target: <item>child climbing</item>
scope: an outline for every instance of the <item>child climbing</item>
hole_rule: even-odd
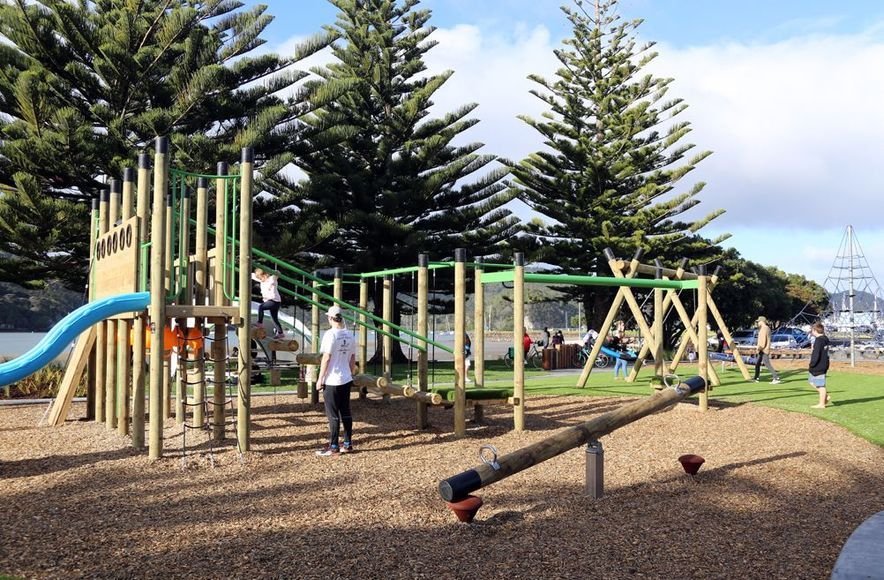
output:
[[[278,318],[278,314],[281,303],[281,298],[278,289],[278,276],[269,274],[260,268],[256,268],[251,276],[252,280],[259,282],[263,303],[258,307],[257,325],[263,325],[264,312],[268,311],[275,327],[275,338],[280,339],[285,336],[281,325]]]

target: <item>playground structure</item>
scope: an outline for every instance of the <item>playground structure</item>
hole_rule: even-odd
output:
[[[720,385],[720,380],[713,367],[708,365],[708,321],[710,313],[734,353],[734,358],[744,379],[748,381],[751,376],[733,340],[727,325],[712,297],[712,291],[719,280],[719,269],[707,277],[702,269],[691,273],[685,270],[686,259],[676,269],[666,268],[657,260],[654,265],[640,263],[643,253],[640,248],[630,261],[618,260],[610,249],[606,249],[605,254],[615,278],[624,281],[630,280],[637,281],[640,274],[650,274],[658,281],[685,281],[682,287],[657,285],[653,286],[653,306],[652,325],[648,324],[630,286],[621,284],[599,332],[600,337],[604,337],[610,331],[622,304],[626,303],[637,324],[643,342],[626,381],[634,382],[648,353],[653,357],[655,377],[675,373],[688,345],[692,343],[698,349],[699,375],[713,386]],[[667,369],[663,352],[663,324],[671,307],[676,311],[685,330],[681,341]],[[603,340],[596,340],[577,383],[577,387],[584,388],[596,359],[604,347]],[[697,291],[696,309],[692,317],[688,312],[678,293],[679,289],[693,289]],[[700,396],[700,409],[705,410],[709,404],[705,390]]]
[[[252,246],[253,152],[243,148],[239,173],[231,174],[223,161],[213,176],[171,169],[168,140],[158,137],[152,164],[148,154],[140,154],[137,172],[127,167],[121,181],[114,179],[92,207],[89,303],[73,313],[46,337],[51,346],[0,367],[0,379],[9,382],[44,365],[79,333],[76,345],[49,417],[52,425],[64,423],[81,376],[87,372],[87,416],[131,438],[134,448],[144,447],[146,392],[149,403],[149,455],[154,459],[163,456],[163,422],[173,417],[183,429],[210,429],[214,440],[225,438],[227,406],[235,404],[236,439],[241,452],[250,448],[251,348],[238,348],[233,357],[227,341],[227,326],[236,327],[239,346],[258,339],[267,353],[298,351],[297,340],[265,340],[264,329],[251,327],[251,274],[254,265],[279,272],[280,292],[311,308],[310,333],[311,350],[296,353],[296,362],[303,367],[297,393],[317,404],[319,397],[316,387],[321,311],[332,303],[345,308],[344,318],[358,327],[359,374],[354,381],[361,394],[371,390],[385,396],[401,396],[415,401],[417,429],[427,428],[429,406],[453,408],[454,435],[465,436],[468,404],[480,420],[485,405],[512,405],[514,430],[524,430],[524,283],[542,283],[611,286],[619,288],[601,333],[606,334],[623,300],[633,312],[645,342],[629,378],[633,381],[647,352],[654,353],[656,375],[662,376],[662,319],[673,304],[700,353],[700,378],[719,382],[706,357],[706,310],[711,311],[730,342],[730,335],[710,295],[718,277],[640,264],[641,251],[629,262],[618,261],[607,251],[613,277],[526,273],[523,254],[516,253],[512,264],[468,262],[466,249],[456,249],[453,261],[430,262],[428,254],[419,254],[416,266],[346,276],[336,267],[331,281],[300,269]],[[485,385],[484,285],[495,283],[512,283],[514,308],[513,349],[514,374],[512,388],[490,388]],[[454,349],[429,338],[429,272],[445,268],[453,272]],[[411,273],[417,328],[410,330],[394,323],[395,276]],[[474,387],[467,390],[464,348],[467,272],[471,268],[474,285]],[[438,388],[428,382],[428,347],[449,351],[454,357],[454,387]],[[417,351],[416,381],[394,384],[392,368],[394,340]],[[369,329],[382,336],[381,374],[367,375]],[[654,290],[654,328],[647,326],[631,288]],[[381,316],[369,311],[369,281],[383,281]],[[698,309],[690,318],[676,291],[698,289]],[[359,283],[359,303],[357,307],[342,300],[344,283]],[[603,342],[597,341],[578,384],[583,387]],[[207,224],[211,198],[215,207],[214,229]],[[271,382],[279,382],[279,369],[271,369]],[[681,351],[668,371],[675,372]],[[700,408],[707,406],[704,386]],[[637,277],[652,272],[654,279]],[[748,372],[737,357],[745,378]],[[331,295],[322,289],[332,285]]]

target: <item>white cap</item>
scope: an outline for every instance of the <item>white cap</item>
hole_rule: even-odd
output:
[[[338,317],[342,315],[342,309],[337,305],[332,305],[328,310],[326,314],[328,318],[334,318]]]

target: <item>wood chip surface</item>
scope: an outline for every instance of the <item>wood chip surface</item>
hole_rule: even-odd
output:
[[[173,578],[430,578],[827,578],[846,538],[863,520],[884,508],[884,450],[834,425],[811,417],[747,404],[715,407],[703,415],[688,402],[633,423],[603,438],[605,454],[605,498],[595,501],[585,496],[585,451],[578,448],[477,492],[485,502],[473,525],[459,524],[436,492],[439,480],[476,466],[479,445],[492,442],[502,454],[549,436],[552,432],[622,405],[627,399],[576,397],[541,397],[528,399],[527,433],[511,433],[511,408],[487,407],[483,425],[470,425],[467,439],[454,439],[451,410],[430,409],[431,430],[415,432],[415,405],[406,399],[353,401],[356,453],[328,459],[314,456],[327,434],[322,409],[293,397],[253,397],[253,449],[241,459],[230,439],[211,453],[205,433],[188,432],[188,451],[182,455],[181,428],[168,421],[164,460],[152,462],[102,425],[73,419],[61,428],[35,427],[45,409],[41,405],[0,409],[0,574],[39,578],[120,577]],[[690,452],[707,459],[697,477],[686,476],[676,458]],[[75,405],[72,417],[84,415],[83,405]]]

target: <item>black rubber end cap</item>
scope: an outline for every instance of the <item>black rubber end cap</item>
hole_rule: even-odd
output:
[[[339,279],[344,277],[343,276],[343,268],[341,267],[335,267],[334,270],[334,277]]]
[[[718,277],[722,269],[722,267],[721,265],[717,265],[712,275]]]
[[[203,189],[207,189],[208,187],[208,179],[202,176],[198,178],[197,183],[197,187]]]
[[[100,202],[106,203],[109,201],[110,197],[110,190],[106,188],[102,188],[100,192]]]
[[[111,193],[116,194],[120,194],[122,191],[122,184],[120,180],[116,179],[111,179],[110,183],[110,187]]]
[[[124,170],[123,178],[124,182],[135,182],[135,169],[127,166]]]
[[[466,262],[466,249],[462,248],[456,248],[454,254],[455,258],[455,262]]]
[[[428,267],[428,254],[422,253],[418,255],[418,267],[424,268]]]
[[[482,484],[480,476],[473,468],[469,470],[439,482],[439,492],[442,499],[448,502],[460,501],[472,492],[481,488]]]
[[[96,212],[99,208],[99,198],[94,196],[91,200],[91,209]]]
[[[252,147],[245,147],[242,149],[241,162],[244,163],[254,163],[254,152]]]
[[[229,169],[228,163],[223,161],[217,163],[217,167],[216,171],[217,175],[222,176],[227,176]]]
[[[514,264],[517,266],[524,266],[525,264],[524,254],[521,252],[516,252],[514,255]]]
[[[605,257],[608,261],[612,261],[615,259],[615,255],[612,249],[610,248],[606,248],[602,251]]]
[[[706,381],[702,377],[698,376],[688,377],[683,383],[688,386],[691,394],[695,394],[703,391],[706,387]]]
[[[173,197],[171,193],[166,195],[165,199],[165,203],[167,207],[172,207],[173,205]]]
[[[168,154],[169,142],[168,137],[164,136],[158,136],[155,140],[155,150],[157,154]]]
[[[639,247],[636,251],[634,255],[633,260],[638,261],[640,261],[643,256],[645,251],[643,248]]]
[[[140,153],[138,159],[138,169],[149,169],[151,165],[150,164],[150,155],[147,153]]]

